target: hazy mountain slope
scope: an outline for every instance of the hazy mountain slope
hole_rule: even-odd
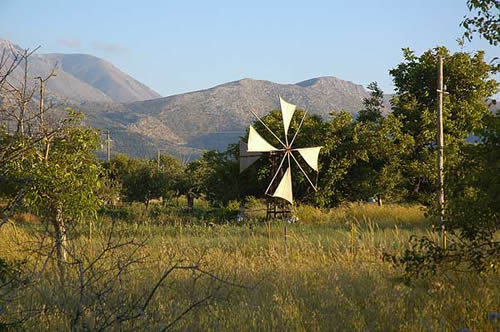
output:
[[[147,101],[131,103],[124,105],[130,112],[156,118],[166,126],[170,128],[172,133],[189,143],[202,135],[218,135],[215,133],[242,132],[255,118],[251,111],[261,116],[279,107],[278,95],[302,108],[326,118],[330,112],[344,110],[354,113],[361,109],[363,98],[367,97],[368,93],[362,86],[332,77],[322,77],[294,84],[279,84],[267,81],[245,79],[220,85],[210,89]]]
[[[243,135],[249,124],[256,120],[251,111],[261,116],[279,107],[278,95],[313,114],[328,118],[328,113],[345,110],[354,114],[362,108],[362,100],[370,95],[362,86],[333,77],[321,77],[293,84],[280,84],[261,80],[245,79],[220,85],[209,89],[145,101],[122,104],[95,104],[86,106],[87,112],[93,112],[92,125],[105,128],[104,121],[119,124],[131,134],[141,135],[157,142],[164,142],[180,147],[187,147],[195,149],[225,149],[227,144],[236,142],[239,136]]]
[[[47,91],[61,99],[66,99],[78,102],[90,101],[95,102],[129,102],[157,98],[162,96],[118,69],[110,63],[102,59],[87,54],[44,54],[34,53],[28,61],[30,77],[40,76],[45,77],[57,64],[56,76],[48,81]],[[22,52],[22,48],[5,40],[0,40],[0,55],[5,49],[9,55],[11,48],[18,52]],[[15,72],[13,77],[18,81],[22,79],[23,73],[22,68],[18,68]]]
[[[58,69],[56,72],[56,76],[49,80],[47,84],[47,93],[55,96],[59,99],[67,99],[77,101],[85,101],[108,102],[113,100],[101,91],[82,81],[70,74]],[[40,76],[45,78],[51,71],[55,64],[54,62],[44,56],[36,53],[29,57],[28,66],[29,79],[28,83],[31,87],[35,82],[34,77]],[[0,56],[4,50],[6,55],[11,56],[11,48],[16,52],[24,52],[20,47],[4,40],[0,40]],[[13,72],[10,78],[10,82],[18,85],[23,81],[24,73],[24,62]]]
[[[333,77],[323,77],[315,78],[293,84],[280,84],[262,80],[244,79],[219,85],[208,89],[161,98],[157,93],[125,74],[108,62],[93,56],[82,54],[34,54],[30,59],[30,76],[46,76],[57,62],[58,66],[57,76],[49,81],[48,90],[63,100],[62,104],[74,107],[86,113],[88,125],[110,131],[113,139],[113,151],[128,153],[139,157],[152,156],[156,150],[178,154],[199,154],[202,149],[225,149],[229,143],[235,143],[250,124],[255,121],[254,113],[261,116],[279,107],[278,95],[313,114],[317,114],[327,119],[330,112],[347,111],[355,115],[362,107],[362,100],[370,95],[362,86]],[[0,49],[12,47],[20,49],[9,42],[0,40]],[[15,74],[16,79],[22,79],[22,71],[18,70]]]
[[[121,71],[110,63],[102,59],[90,55],[82,54],[45,54],[41,56],[52,63],[57,63],[61,70],[99,90],[116,102],[130,102],[134,101],[152,99],[161,97],[160,95],[146,86]]]

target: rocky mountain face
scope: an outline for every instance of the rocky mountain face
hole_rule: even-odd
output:
[[[293,84],[279,84],[264,80],[244,79],[219,85],[208,89],[161,98],[158,94],[102,59],[90,55],[80,54],[35,54],[30,57],[29,68],[31,77],[48,75],[51,69],[57,64],[57,76],[49,81],[47,90],[60,101],[62,105],[71,106],[84,112],[87,117],[87,123],[94,127],[111,131],[113,151],[126,153],[139,157],[150,157],[156,155],[156,150],[179,155],[199,155],[203,149],[225,150],[228,144],[237,142],[238,138],[244,134],[247,126],[255,121],[253,113],[262,116],[274,109],[279,109],[279,95],[299,108],[321,116],[326,119],[330,113],[343,110],[356,114],[362,107],[362,100],[370,95],[362,86],[333,77],[323,77],[315,78]],[[21,51],[20,47],[0,39],[0,55],[4,49]],[[13,77],[20,81],[22,77],[22,70],[18,69]]]
[[[85,102],[114,102],[123,103],[162,97],[158,93],[124,73],[107,61],[87,54],[40,54],[36,53],[29,57],[28,62],[30,77],[40,76],[45,78],[56,65],[56,77],[48,81],[47,92],[61,99],[66,99],[72,103]],[[6,40],[0,40],[0,55],[5,51],[5,55],[11,55],[11,49],[15,52],[23,52],[22,48]],[[23,72],[22,68],[18,68],[14,73],[14,80],[22,81]]]
[[[279,109],[279,95],[289,102],[296,104],[299,109],[306,109],[312,114],[317,114],[326,119],[330,113],[344,110],[354,114],[362,108],[362,100],[370,95],[362,86],[333,77],[321,77],[293,84],[281,84],[261,80],[245,79],[220,85],[209,89],[144,101],[119,104],[95,104],[86,108],[90,123],[98,127],[113,126],[116,131],[139,135],[161,150],[173,149],[178,153],[190,153],[199,154],[201,149],[213,149],[224,150],[229,143],[235,143],[244,133],[249,124],[255,121],[253,113],[262,116],[274,109]]]

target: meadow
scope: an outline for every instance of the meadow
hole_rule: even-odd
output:
[[[247,207],[246,218],[239,222],[234,219],[236,207],[232,210],[214,210],[199,201],[194,211],[188,212],[179,205],[163,206],[157,202],[147,210],[137,204],[102,210],[94,223],[76,225],[69,240],[69,257],[64,282],[57,278],[57,265],[50,259],[43,270],[44,257],[50,255],[50,241],[41,237],[42,224],[30,214],[18,215],[0,231],[0,252],[8,262],[19,262],[19,271],[40,271],[37,279],[17,292],[2,320],[19,318],[19,325],[11,325],[14,330],[70,331],[76,319],[90,330],[158,330],[249,331],[262,330],[285,331],[456,331],[464,327],[474,331],[498,331],[500,323],[490,315],[500,310],[500,276],[495,274],[476,275],[451,272],[423,279],[407,280],[400,268],[383,257],[400,254],[406,249],[411,235],[426,235],[439,241],[439,234],[433,231],[433,220],[426,217],[422,206],[400,205],[351,204],[329,210],[322,210],[307,206],[298,206],[294,212],[300,221],[286,224],[283,220],[263,221],[263,205],[257,202]]]

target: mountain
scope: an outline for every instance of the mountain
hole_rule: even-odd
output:
[[[44,77],[48,75],[54,66],[57,66],[56,77],[48,81],[47,91],[55,96],[77,102],[113,102],[124,103],[162,97],[158,93],[121,71],[110,63],[100,58],[85,54],[40,54],[36,53],[31,56],[28,61],[30,76],[34,77],[39,76]],[[0,56],[5,49],[7,54],[11,54],[11,48],[16,52],[23,52],[22,48],[6,40],[0,40]],[[14,72],[14,78],[20,81],[23,75],[21,67]]]
[[[199,154],[201,149],[212,149],[225,150],[229,143],[235,143],[244,133],[249,124],[256,120],[252,112],[262,117],[270,111],[279,108],[278,94],[290,102],[296,104],[299,109],[306,109],[312,114],[317,114],[326,119],[330,113],[345,110],[354,114],[362,108],[362,100],[370,95],[362,86],[333,77],[320,77],[292,84],[280,84],[264,80],[244,79],[219,85],[209,89],[149,100],[122,104],[94,104],[85,106],[90,125],[102,128],[113,127],[116,132],[123,137],[124,131],[147,142],[147,148],[186,153]],[[142,146],[137,146],[138,153],[128,150],[132,154],[140,154],[146,152]]]
[[[56,76],[48,81],[47,90],[62,105],[71,106],[86,113],[88,124],[94,127],[111,131],[113,151],[126,153],[139,157],[148,157],[155,156],[157,150],[179,155],[199,155],[203,149],[213,149],[224,150],[229,143],[234,143],[244,134],[247,126],[255,121],[253,113],[262,116],[274,109],[279,109],[278,94],[301,109],[306,109],[312,114],[317,114],[327,119],[330,113],[343,110],[356,114],[362,107],[362,100],[370,95],[361,85],[333,77],[318,77],[292,84],[281,84],[263,80],[244,79],[219,85],[208,89],[161,98],[159,94],[121,71],[110,63],[102,59],[87,54],[34,54],[29,59],[29,67],[30,77],[47,76],[57,63]],[[9,54],[11,49],[22,51],[20,47],[5,40],[0,40],[0,56],[5,49]],[[22,68],[18,68],[12,77],[20,82],[23,77]]]

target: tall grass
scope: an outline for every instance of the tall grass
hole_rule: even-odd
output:
[[[202,217],[186,221],[187,216],[180,212],[170,214],[168,222],[155,222],[154,218],[146,222],[120,222],[118,227],[122,230],[149,240],[139,254],[144,258],[140,266],[127,277],[127,292],[131,298],[140,296],[148,291],[174,257],[198,262],[207,270],[232,284],[251,286],[242,288],[225,284],[221,287],[216,286],[213,278],[194,280],[188,272],[173,273],[155,295],[145,315],[138,321],[109,329],[160,329],[196,299],[210,291],[215,291],[211,299],[193,310],[172,327],[179,330],[249,331],[256,330],[304,331],[318,330],[331,331],[451,331],[466,327],[474,331],[496,331],[499,327],[498,323],[488,319],[488,313],[500,310],[500,277],[496,275],[476,275],[454,274],[406,283],[401,277],[402,272],[382,259],[384,252],[399,253],[406,248],[411,234],[435,236],[431,231],[431,221],[426,219],[420,207],[395,205],[381,207],[366,204],[348,206],[327,211],[305,206],[297,207],[296,214],[301,221],[297,224],[287,224],[287,236],[285,241],[283,221],[264,223],[252,219],[241,224],[229,222],[209,223]],[[77,301],[77,292],[62,293],[54,279],[55,267],[50,267],[36,287],[37,292],[27,289],[9,309],[13,313],[27,307],[42,307],[46,310],[26,322],[22,329],[35,330],[69,330],[71,322],[69,314]],[[20,223],[5,225],[0,232],[0,255],[12,261],[26,257],[25,246],[37,236],[31,224]],[[95,254],[105,240],[103,235],[111,220],[108,215],[96,223],[91,237],[86,226],[79,228],[79,235],[72,239],[73,244],[89,255]],[[75,277],[68,284],[79,285]],[[108,297],[108,301],[119,301],[119,298]]]

